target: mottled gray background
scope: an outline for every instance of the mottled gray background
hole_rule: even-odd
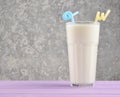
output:
[[[66,37],[65,26],[65,22],[61,18],[64,11],[69,10],[73,11],[78,11],[81,13],[75,18],[78,20],[94,20],[95,15],[98,10],[105,11],[110,8],[112,11],[107,21],[103,23],[102,21],[101,23],[100,42],[98,56],[97,76],[97,80],[120,80],[120,0],[0,0],[0,80],[69,80],[68,64],[67,51]]]

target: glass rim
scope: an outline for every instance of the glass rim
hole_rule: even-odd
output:
[[[74,22],[67,22],[66,25],[71,24],[99,24],[97,25],[101,24],[99,22],[91,21],[76,21]]]

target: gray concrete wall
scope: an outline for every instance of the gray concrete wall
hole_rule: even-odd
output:
[[[61,18],[64,11],[69,10],[73,11],[78,11],[81,13],[75,18],[78,20],[94,20],[95,14],[98,10],[105,11],[110,8],[112,12],[106,22],[101,22],[100,41],[99,49],[98,53],[97,74],[97,80],[120,80],[120,0],[0,0],[0,80],[69,80],[68,64],[67,51],[66,37],[65,26],[65,22]]]

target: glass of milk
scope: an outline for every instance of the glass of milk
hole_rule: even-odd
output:
[[[71,85],[74,86],[92,86],[95,81],[96,73],[97,54],[99,39],[99,34],[100,26],[99,22],[89,21],[80,21],[76,22],[70,22],[66,23],[67,40],[68,48],[69,66],[70,77]]]

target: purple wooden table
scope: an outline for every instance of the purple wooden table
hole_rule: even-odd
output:
[[[83,88],[77,87],[70,87],[70,82],[66,81],[0,81],[0,97],[120,97],[120,81],[97,81],[94,86],[95,87],[81,87]]]

